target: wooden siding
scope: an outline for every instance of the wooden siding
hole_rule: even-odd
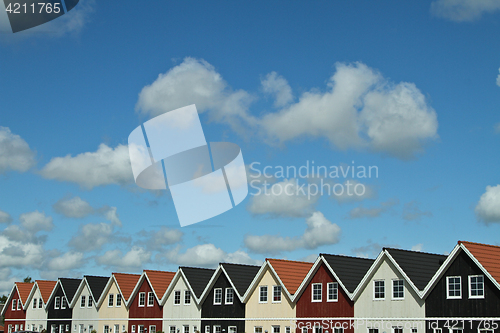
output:
[[[13,295],[10,300],[10,302],[5,305],[6,309],[4,315],[7,323],[7,319],[20,319],[24,320],[26,315],[25,311],[21,308],[20,310],[17,310],[17,303],[19,302],[20,298],[17,288],[13,288]],[[12,301],[16,299],[16,310],[12,310]]]
[[[52,325],[55,325],[55,333],[63,333],[59,331],[60,325],[64,325],[64,328],[68,324],[71,332],[72,316],[72,310],[67,303],[66,309],[54,309],[55,297],[61,297],[61,305],[62,303],[62,298],[64,294],[60,284],[58,284],[55,293],[50,302],[46,307],[47,311],[47,332],[51,333],[51,329]]]
[[[145,278],[143,281],[141,286],[137,292],[130,301],[129,314],[129,319],[135,319],[133,320],[129,320],[128,327],[128,332],[132,332],[132,325],[135,325],[136,329],[135,333],[138,333],[138,325],[142,325],[149,330],[149,325],[156,325],[156,331],[162,331],[162,320],[148,320],[145,318],[152,318],[159,319],[163,317],[163,310],[155,297],[153,306],[147,306],[148,302],[148,293],[153,291],[147,279]],[[140,307],[138,306],[139,299],[139,295],[141,292],[145,292],[145,305]],[[142,317],[145,320],[141,320]]]

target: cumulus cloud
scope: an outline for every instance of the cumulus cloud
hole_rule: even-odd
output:
[[[18,135],[12,133],[9,128],[0,126],[0,175],[11,170],[20,172],[24,172],[30,169],[36,164],[35,157],[35,152],[31,150],[27,142]]]
[[[15,282],[20,280],[18,278],[11,275],[12,272],[10,268],[4,267],[5,268],[0,268],[0,294],[4,295],[8,295],[10,292]]]
[[[181,241],[183,234],[180,230],[168,228],[163,225],[160,230],[156,230],[148,232],[143,231],[139,235],[146,237],[145,246],[152,250],[161,250],[165,246],[172,245]]]
[[[63,254],[48,261],[46,268],[53,271],[66,271],[79,268],[83,265],[84,261],[84,257],[83,253],[79,252],[74,252],[70,251]]]
[[[399,204],[399,199],[390,199],[389,201],[383,202],[377,207],[366,208],[362,206],[356,207],[352,209],[349,213],[349,217],[352,219],[361,218],[373,218],[378,217],[384,213],[389,211],[392,207]]]
[[[70,218],[82,218],[94,213],[94,210],[89,203],[81,199],[81,198],[77,196],[72,198],[64,198],[60,200],[53,205],[54,210],[58,213]]]
[[[417,244],[413,246],[412,246],[411,250],[414,251],[421,252],[423,249],[423,245],[424,244],[421,243]]]
[[[101,248],[105,244],[109,241],[109,239],[113,232],[113,228],[111,224],[103,223],[94,224],[90,223],[90,224],[81,225],[77,234],[71,238],[72,239],[68,242],[68,246],[72,247],[79,251],[83,252],[96,250]]]
[[[170,262],[179,265],[203,267],[215,267],[222,262],[246,264],[261,264],[261,262],[253,259],[246,253],[240,250],[232,253],[228,253],[212,244],[201,244],[188,249],[184,253],[180,253],[180,248],[178,247],[167,252],[165,256]]]
[[[436,16],[445,18],[455,22],[473,21],[479,19],[485,13],[491,13],[500,10],[500,0],[437,0],[431,3],[431,13]]]
[[[336,64],[336,71],[330,79],[325,92],[316,89],[303,93],[294,104],[291,89],[286,80],[273,71],[262,82],[264,92],[275,94],[276,100],[277,112],[266,114],[259,118],[252,115],[249,110],[252,99],[249,93],[242,91],[232,91],[213,66],[203,60],[186,58],[183,63],[171,69],[141,91],[136,107],[139,112],[153,116],[190,104],[195,103],[200,113],[210,109],[210,115],[214,120],[228,124],[237,132],[257,132],[270,144],[282,144],[300,137],[321,138],[327,139],[337,149],[366,149],[409,160],[422,151],[426,143],[437,138],[438,123],[436,113],[427,103],[424,96],[414,84],[405,82],[394,84],[383,78],[381,74],[362,63],[346,64],[340,63]]]
[[[432,216],[432,212],[428,211],[423,211],[418,207],[419,203],[415,201],[411,201],[411,202],[405,204],[403,209],[403,213],[402,216],[404,220],[411,221],[419,220],[423,217],[430,217]]]
[[[290,103],[293,99],[293,95],[292,90],[288,83],[286,79],[279,75],[275,72],[270,72],[272,73],[267,74],[265,78],[261,80],[261,84],[264,92],[270,94],[272,94],[275,98],[275,107],[281,107],[285,106]]]
[[[50,160],[48,164],[44,166],[40,173],[44,178],[76,183],[85,188],[90,189],[98,186],[102,186],[112,184],[124,185],[133,181],[133,177],[129,157],[128,147],[124,145],[119,145],[114,149],[102,143],[96,152],[88,152],[80,154],[74,157],[70,155],[63,157],[57,157]]]
[[[143,264],[150,262],[151,258],[151,253],[143,248],[138,246],[133,246],[131,250],[123,254],[123,252],[119,250],[112,250],[105,252],[102,256],[98,256],[96,260],[97,263],[108,267],[113,267],[122,269],[141,268]]]
[[[478,203],[475,208],[475,213],[478,219],[486,223],[500,222],[500,185],[495,186],[486,186],[486,192],[482,194],[480,198]]]
[[[323,245],[329,245],[338,243],[340,239],[341,229],[338,225],[327,220],[321,212],[317,211],[312,214],[306,221],[307,227],[303,235],[295,237],[284,237],[277,235],[264,235],[260,236],[252,235],[247,235],[244,240],[245,246],[251,251],[257,253],[267,253],[276,254],[282,252],[295,250],[300,248],[315,249]]]
[[[12,222],[12,217],[8,213],[1,210],[0,211],[0,223],[8,223]]]
[[[46,257],[44,247],[43,249],[43,244],[30,242],[26,239],[14,239],[8,236],[4,233],[0,235],[0,267],[40,267]]]
[[[38,232],[43,230],[48,231],[52,230],[54,226],[52,217],[46,216],[44,212],[35,211],[33,212],[21,214],[19,218],[21,225],[30,232],[34,234]]]
[[[377,198],[377,191],[373,186],[366,184],[360,182],[355,180],[347,180],[342,184],[342,187],[334,188],[335,184],[332,185],[331,198],[335,199],[340,203],[346,203],[357,202],[369,199]]]
[[[293,178],[276,183],[268,187],[262,187],[252,197],[247,209],[254,214],[268,214],[272,216],[291,217],[302,217],[309,214],[319,198],[318,194],[312,196],[307,190],[307,183],[300,184],[298,180]]]

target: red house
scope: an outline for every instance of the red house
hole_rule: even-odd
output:
[[[354,333],[354,327],[350,327],[350,322],[345,320],[321,320],[321,318],[327,318],[338,317],[343,318],[350,317],[354,317],[354,303],[352,300],[352,296],[356,288],[372,264],[374,260],[335,255],[320,254],[313,266],[296,293],[296,314],[297,320],[296,327],[296,333],[341,333]],[[300,318],[319,318],[316,320],[300,320]]]
[[[163,319],[163,308],[160,304],[160,301],[176,273],[161,271],[145,270],[138,281],[132,293],[128,302],[129,312],[129,317],[128,332],[133,333],[154,333],[157,331],[163,331],[162,325]]]
[[[5,322],[4,324],[7,328],[8,333],[25,329],[25,325],[26,311],[24,306],[33,287],[34,283],[28,283],[16,282],[13,287],[6,302],[1,314],[5,317]]]

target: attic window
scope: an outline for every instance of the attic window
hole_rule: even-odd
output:
[[[277,286],[273,286],[273,302],[281,302],[281,286],[275,285]]]
[[[378,280],[374,281],[374,299],[378,300],[382,300],[385,299],[385,281],[383,280]]]
[[[175,292],[174,290],[174,305],[178,305],[181,304],[181,292],[180,290],[176,290]]]
[[[461,277],[459,276],[448,276],[447,279],[447,298],[450,299],[460,299],[461,297]]]
[[[12,302],[12,310],[16,310],[17,306],[16,308],[17,304],[17,299],[13,299]]]
[[[184,303],[185,305],[189,305],[191,302],[191,294],[190,290],[185,290],[184,293]]]
[[[139,301],[138,306],[140,307],[144,307],[145,305],[145,292],[140,292],[139,295]]]
[[[62,302],[61,309],[66,309],[67,307],[67,301],[66,297],[62,296],[61,298]]]
[[[312,286],[312,302],[321,302],[322,300],[322,284],[320,283],[313,283]]]
[[[113,307],[114,303],[114,294],[109,294],[108,297],[108,307]]]
[[[404,280],[400,279],[396,280],[394,280],[392,281],[393,285],[393,299],[404,299]]]
[[[38,308],[42,308],[43,306],[43,302],[42,298],[39,299]]]
[[[80,307],[83,308],[86,306],[86,297],[87,296],[83,295],[81,297],[81,302]]]
[[[116,294],[116,307],[121,307],[122,299],[121,294]]]
[[[226,293],[225,304],[233,304],[234,298],[234,292],[232,288],[226,288]]]
[[[18,299],[17,306],[17,310],[21,310],[22,304],[20,299]]]
[[[214,291],[214,305],[218,305],[222,304],[222,288],[215,288]]]
[[[59,297],[55,297],[54,308],[55,309],[59,309],[60,307],[60,297],[58,296]]]
[[[477,275],[473,276],[469,276],[469,298],[484,298],[484,276],[482,275]]]
[[[87,304],[89,308],[93,306],[93,298],[89,295]]]
[[[153,292],[148,292],[148,304],[147,306],[149,307],[154,306],[154,296]]]
[[[34,298],[33,301],[33,309],[36,309],[37,307],[37,298]]]
[[[338,283],[336,282],[330,282],[332,283],[328,283],[327,288],[328,286],[328,297],[327,301],[330,302],[334,302],[338,301]]]

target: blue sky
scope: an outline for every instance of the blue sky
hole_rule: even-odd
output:
[[[449,253],[459,239],[497,245],[500,232],[500,181],[499,177],[500,103],[500,1],[444,0],[409,2],[393,1],[239,2],[165,1],[151,5],[128,0],[117,3],[86,0],[64,16],[37,28],[14,34],[8,31],[5,16],[0,16],[0,291],[6,294],[14,281],[28,276],[45,279],[86,274],[109,275],[112,271],[139,272],[144,268],[174,270],[180,265],[213,267],[221,261],[259,264],[266,257],[313,261],[318,252],[373,257],[385,246],[439,253]],[[328,167],[377,166],[378,177],[362,179],[322,179],[332,185],[355,180],[367,190],[364,196],[343,197],[286,195],[256,196],[253,188],[243,203],[226,213],[181,229],[169,192],[142,190],[134,184],[126,146],[129,133],[143,122],[162,113],[193,103],[197,106],[207,141],[228,141],[240,145],[246,165],[262,170],[266,166],[301,166],[309,162]],[[270,186],[321,183],[321,178],[298,179],[270,178]]]

